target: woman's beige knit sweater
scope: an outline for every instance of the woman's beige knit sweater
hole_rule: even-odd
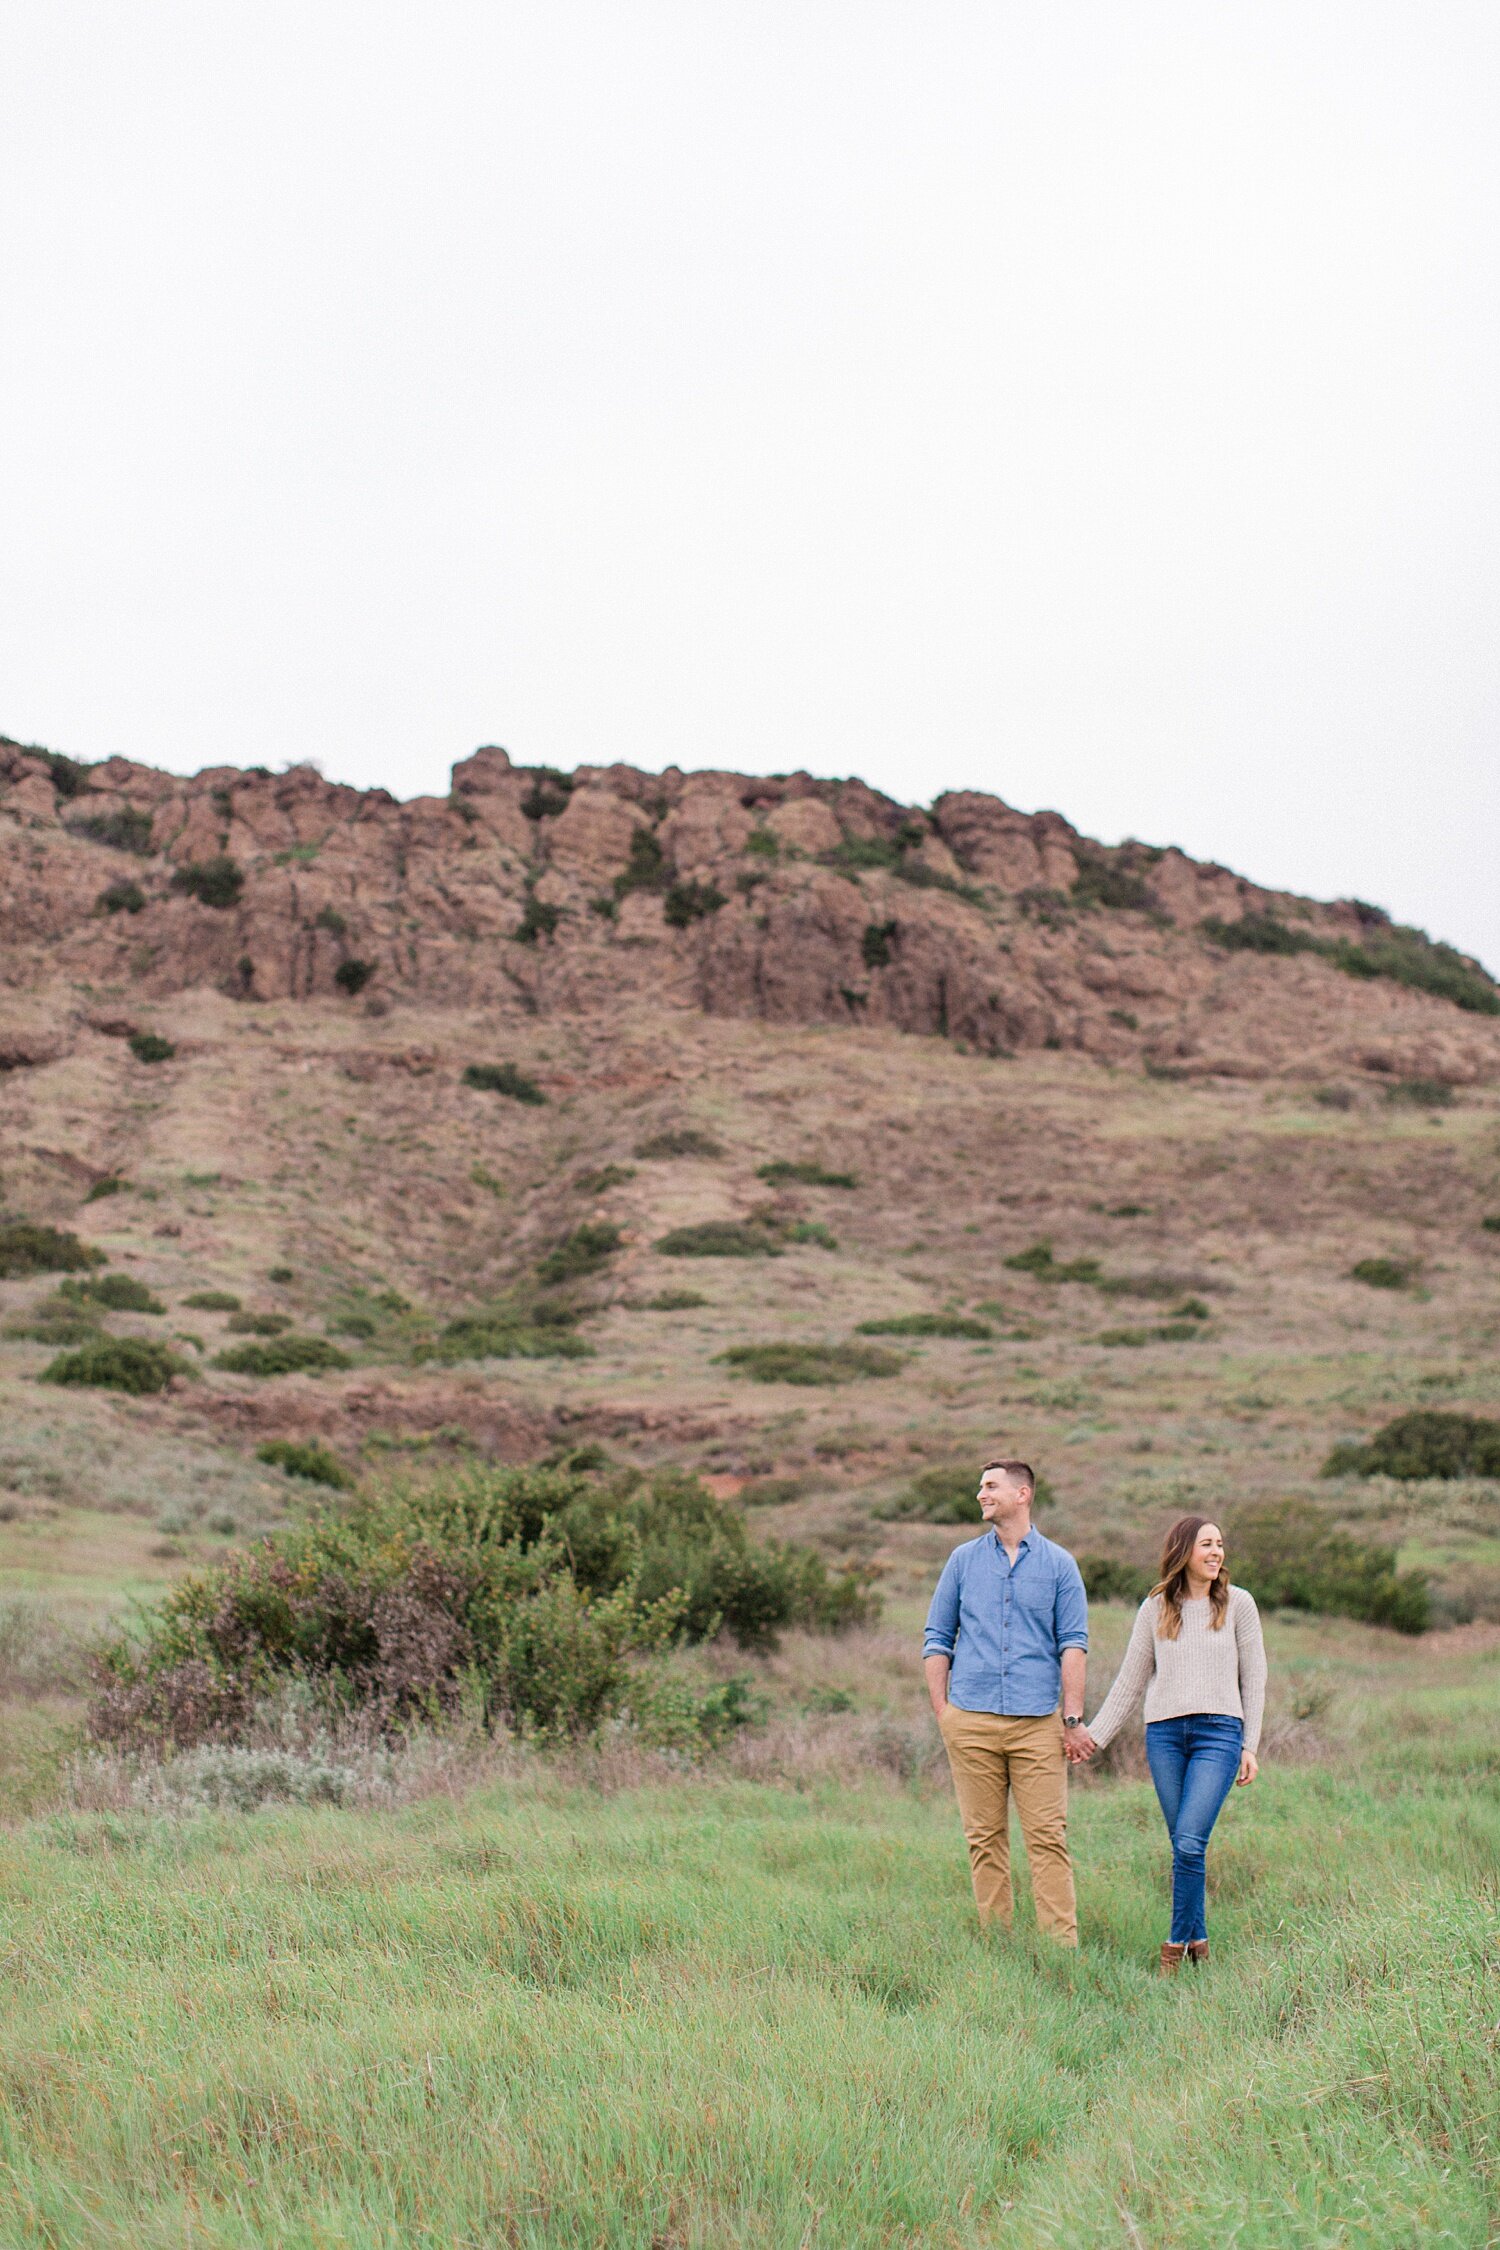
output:
[[[1242,1717],[1244,1748],[1254,1754],[1258,1749],[1264,1706],[1267,1665],[1259,1616],[1253,1597],[1238,1587],[1230,1589],[1227,1614],[1218,1630],[1211,1629],[1209,1597],[1182,1601],[1180,1635],[1173,1641],[1155,1635],[1162,1599],[1154,1594],[1141,1603],[1122,1665],[1105,1702],[1088,1730],[1102,1748],[1132,1712],[1145,1689],[1145,1722],[1191,1714],[1214,1714]]]

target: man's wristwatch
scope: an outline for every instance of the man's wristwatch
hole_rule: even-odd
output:
[[[1082,1713],[1072,1715],[1064,1714],[1063,1721],[1065,1729],[1072,1729],[1082,1726],[1084,1722]]]

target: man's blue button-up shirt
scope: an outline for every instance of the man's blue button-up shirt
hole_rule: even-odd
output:
[[[949,1699],[959,1708],[1008,1716],[1046,1716],[1057,1709],[1061,1690],[1060,1656],[1063,1649],[1088,1647],[1087,1599],[1077,1563],[1066,1550],[1047,1539],[1033,1526],[1020,1542],[1013,1566],[993,1528],[955,1549],[943,1571],[929,1609],[922,1653],[950,1656]]]

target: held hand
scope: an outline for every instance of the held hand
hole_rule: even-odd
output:
[[[1085,1763],[1095,1753],[1097,1746],[1086,1725],[1065,1731],[1065,1752],[1070,1762],[1078,1764]]]
[[[1249,1785],[1256,1779],[1258,1772],[1258,1760],[1254,1754],[1244,1750],[1235,1786]]]

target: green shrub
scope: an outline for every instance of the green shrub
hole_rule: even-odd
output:
[[[977,1536],[985,1527],[977,1501],[981,1456],[921,1471],[904,1491],[874,1510],[880,1520],[943,1523],[971,1523]],[[1055,1493],[1047,1477],[1038,1474],[1034,1497],[1034,1510],[1038,1513],[1055,1502]]]
[[[895,1376],[904,1364],[900,1355],[875,1347],[850,1344],[828,1345],[783,1341],[734,1347],[716,1356],[718,1362],[730,1366],[759,1382],[784,1382],[805,1387],[841,1384],[852,1380]]]
[[[660,1311],[672,1311],[701,1308],[711,1301],[699,1292],[686,1289],[661,1291],[652,1298],[641,1300],[633,1309]]]
[[[1008,1269],[1028,1273],[1037,1279],[1051,1283],[1067,1282],[1100,1285],[1103,1271],[1097,1259],[1086,1257],[1063,1263],[1056,1262],[1050,1241],[1043,1241],[1004,1259],[1003,1264]]]
[[[1394,1551],[1332,1529],[1310,1504],[1297,1498],[1256,1502],[1234,1510],[1224,1524],[1229,1563],[1235,1582],[1244,1585],[1262,1605],[1353,1617],[1413,1634],[1426,1631],[1431,1615],[1428,1581],[1420,1572],[1397,1572]]]
[[[334,982],[343,991],[351,996],[358,994],[367,984],[375,973],[375,964],[362,958],[350,957],[339,963],[334,972]]]
[[[55,1294],[41,1301],[30,1309],[30,1316],[7,1325],[3,1333],[9,1338],[39,1342],[56,1351],[88,1342],[102,1333],[102,1322],[93,1310]]]
[[[903,844],[893,839],[878,837],[846,837],[833,849],[821,855],[824,864],[844,870],[896,870],[900,865],[903,854]]]
[[[1365,1444],[1338,1445],[1323,1466],[1322,1475],[1382,1475],[1404,1480],[1500,1477],[1500,1420],[1441,1410],[1418,1410],[1393,1419]]]
[[[1210,942],[1224,950],[1245,950],[1284,956],[1323,949],[1319,940],[1312,932],[1291,927],[1269,913],[1248,913],[1235,921],[1227,922],[1217,917],[1204,918],[1199,925],[1200,931]]]
[[[1308,952],[1318,954],[1344,973],[1367,979],[1385,979],[1444,998],[1467,1011],[1500,1014],[1500,989],[1480,964],[1415,928],[1387,925],[1358,941],[1343,937],[1322,939],[1306,929],[1294,929],[1268,914],[1250,914],[1233,923],[1210,917],[1199,923],[1201,933],[1218,947],[1285,955]]]
[[[256,1458],[263,1463],[281,1468],[288,1475],[338,1490],[354,1489],[356,1479],[330,1449],[316,1441],[271,1440],[257,1448]]]
[[[674,881],[664,894],[663,911],[665,920],[673,927],[685,928],[698,919],[705,918],[720,910],[726,902],[725,896],[712,882],[706,883],[691,879]]]
[[[751,856],[774,860],[780,857],[780,844],[776,832],[764,826],[756,826],[747,838],[743,848],[745,853]]]
[[[135,882],[130,880],[119,880],[108,885],[98,894],[96,905],[99,911],[108,914],[122,912],[134,914],[143,910],[146,904],[145,894]]]
[[[862,958],[867,969],[888,966],[893,958],[893,952],[899,933],[899,925],[894,919],[880,924],[867,924],[862,939]]]
[[[226,1324],[228,1332],[263,1337],[273,1337],[283,1334],[293,1326],[291,1316],[272,1312],[259,1312],[236,1309]]]
[[[666,1469],[646,1483],[632,1473],[611,1488],[585,1490],[552,1517],[552,1525],[566,1540],[575,1577],[592,1592],[615,1591],[635,1572],[635,1598],[642,1604],[680,1602],[676,1634],[687,1640],[704,1640],[724,1628],[745,1648],[772,1648],[781,1627],[794,1624],[834,1631],[870,1616],[873,1607],[863,1581],[853,1572],[832,1579],[820,1557],[807,1547],[752,1542],[740,1507],[714,1499],[697,1479]]]
[[[663,1129],[638,1143],[634,1151],[637,1158],[644,1160],[660,1160],[686,1157],[717,1158],[725,1154],[721,1144],[708,1133],[693,1127]]]
[[[215,1367],[224,1371],[268,1378],[295,1372],[318,1374],[327,1370],[347,1368],[352,1364],[347,1355],[324,1338],[287,1333],[269,1342],[244,1344],[220,1352],[212,1362]]]
[[[1454,1089],[1448,1082],[1430,1077],[1414,1077],[1393,1083],[1385,1089],[1384,1098],[1389,1105],[1419,1107],[1426,1109],[1450,1107],[1454,1099]]]
[[[1500,1233],[1500,1214],[1491,1214],[1483,1217],[1480,1222],[1482,1229],[1489,1232]]]
[[[764,1230],[728,1220],[703,1222],[674,1229],[657,1241],[653,1247],[660,1254],[672,1256],[727,1257],[780,1256],[779,1247]]]
[[[1099,1278],[1095,1285],[1108,1297],[1128,1296],[1161,1301],[1181,1296],[1195,1278],[1180,1272],[1159,1271],[1130,1273]],[[1209,1283],[1200,1281],[1199,1286],[1208,1287]],[[1208,1317],[1207,1308],[1201,1317]]]
[[[1210,1308],[1200,1297],[1189,1296],[1174,1309],[1170,1317],[1175,1320],[1207,1321],[1211,1316]]]
[[[625,1184],[636,1176],[635,1167],[616,1164],[610,1164],[581,1174],[573,1181],[574,1188],[581,1194],[592,1196],[602,1195],[617,1186]]]
[[[417,1365],[432,1360],[452,1363],[469,1359],[498,1358],[580,1358],[593,1356],[592,1348],[561,1321],[544,1321],[518,1310],[506,1310],[462,1316],[447,1324],[436,1341],[418,1345],[411,1356]]]
[[[1382,1256],[1361,1259],[1350,1270],[1351,1278],[1372,1287],[1390,1290],[1405,1289],[1413,1279],[1414,1269],[1408,1261]]]
[[[1433,940],[1416,928],[1392,926],[1357,943],[1346,939],[1335,940],[1328,956],[1343,972],[1368,979],[1383,978],[1435,995],[1469,1012],[1500,1013],[1500,991],[1481,965],[1444,943]]]
[[[106,1264],[105,1254],[93,1246],[83,1243],[75,1234],[46,1225],[18,1219],[0,1222],[0,1280],[20,1278],[47,1272],[78,1272]]]
[[[821,1222],[799,1219],[783,1223],[779,1229],[782,1242],[790,1244],[812,1244],[830,1251],[836,1251],[838,1247],[837,1239],[826,1225]]]
[[[34,745],[27,746],[31,754],[43,757],[49,766],[53,786],[57,797],[67,800],[88,792],[91,786],[88,777],[90,767],[61,753]]]
[[[94,1304],[110,1310],[160,1315],[167,1309],[138,1278],[119,1273],[110,1273],[101,1276],[65,1280],[60,1286],[59,1295],[77,1304]]]
[[[981,906],[986,902],[983,889],[966,883],[914,856],[906,856],[899,861],[893,872],[898,879],[914,887],[939,889],[972,905]]]
[[[807,1490],[806,1480],[796,1476],[755,1476],[744,1483],[738,1495],[740,1507],[757,1507],[789,1505],[802,1498]]]
[[[149,811],[127,805],[108,813],[97,813],[70,820],[67,824],[70,833],[96,842],[107,847],[141,856],[149,855],[152,848],[153,817]]]
[[[1314,1088],[1312,1098],[1319,1106],[1346,1113],[1354,1107],[1355,1096],[1352,1088],[1340,1085],[1326,1085]]]
[[[1112,1346],[1138,1346],[1155,1341],[1180,1342],[1202,1340],[1205,1332],[1201,1324],[1209,1318],[1208,1309],[1194,1310],[1180,1308],[1175,1316],[1150,1328],[1118,1327],[1101,1332],[1096,1340],[1101,1344]],[[1189,1306],[1198,1307],[1201,1300],[1189,1300]]]
[[[101,1337],[53,1360],[37,1379],[61,1386],[103,1387],[143,1396],[165,1390],[174,1376],[192,1373],[190,1366],[160,1343],[137,1338]]]
[[[1106,1215],[1120,1219],[1132,1219],[1150,1214],[1150,1207],[1131,1202],[1127,1202],[1109,1208]]]
[[[1053,887],[1036,885],[1027,887],[1019,893],[1018,902],[1023,919],[1037,921],[1042,927],[1056,931],[1068,927],[1074,919],[1068,896]]]
[[[522,770],[532,775],[531,788],[521,801],[520,808],[524,817],[533,821],[557,816],[566,808],[575,784],[575,777],[552,767],[541,766]]]
[[[1081,862],[1078,876],[1071,888],[1073,903],[1085,908],[1098,907],[1115,910],[1148,910],[1152,903],[1147,885],[1141,878],[1100,858],[1086,857]]]
[[[609,1222],[591,1222],[578,1227],[537,1264],[537,1274],[544,1283],[560,1283],[598,1272],[620,1248],[623,1238],[619,1227]]]
[[[123,1191],[128,1183],[120,1176],[116,1175],[107,1175],[94,1181],[91,1185],[84,1199],[85,1203],[91,1203],[111,1197]]]
[[[323,905],[315,918],[315,927],[324,930],[337,937],[341,938],[346,935],[348,926],[345,918],[337,909],[330,905]]]
[[[232,1293],[216,1290],[205,1290],[188,1295],[183,1301],[188,1308],[230,1312],[238,1312],[241,1308],[241,1299]]]
[[[1078,1555],[1077,1560],[1089,1601],[1115,1600],[1138,1603],[1148,1594],[1155,1581],[1153,1572],[1113,1557],[1091,1553]]]
[[[557,905],[538,899],[534,893],[528,893],[520,922],[512,933],[514,941],[534,947],[542,936],[552,937],[561,919],[562,911]]]
[[[221,910],[230,909],[238,903],[243,889],[244,875],[231,856],[220,854],[206,860],[188,862],[174,872],[170,883],[173,890],[193,897],[206,906]]]
[[[990,1339],[994,1332],[990,1324],[982,1320],[953,1313],[914,1313],[866,1321],[858,1324],[857,1333],[875,1335],[885,1334],[922,1337]]]
[[[665,891],[671,882],[671,872],[659,840],[650,829],[642,826],[633,830],[625,870],[615,878],[612,886],[615,899],[619,900],[636,891]]]
[[[775,1160],[757,1168],[757,1176],[768,1184],[777,1185],[792,1183],[849,1190],[857,1189],[860,1181],[854,1172],[828,1170],[817,1160]]]
[[[294,1282],[296,1278],[294,1269],[284,1265],[277,1265],[267,1270],[267,1279],[274,1285],[285,1285]]]
[[[1111,1347],[1139,1347],[1155,1341],[1178,1342],[1202,1340],[1203,1332],[1196,1316],[1184,1319],[1175,1319],[1147,1328],[1123,1326],[1101,1331],[1096,1340],[1099,1344]]]
[[[156,1064],[172,1059],[176,1052],[175,1044],[150,1031],[138,1031],[130,1037],[128,1044],[131,1054],[142,1064]]]
[[[811,1549],[751,1542],[741,1511],[714,1499],[694,1480],[668,1472],[602,1486],[577,1471],[480,1469],[328,1509],[176,1584],[134,1637],[118,1630],[97,1652],[89,1727],[94,1738],[130,1748],[232,1739],[250,1724],[257,1700],[284,1680],[303,1680],[326,1705],[365,1710],[384,1726],[455,1705],[470,1681],[480,1688],[486,1715],[553,1734],[586,1734],[615,1712],[649,1713],[668,1683],[639,1664],[674,1640],[697,1640],[727,1628],[746,1647],[767,1649],[790,1623],[834,1631],[869,1616],[874,1603],[856,1574],[834,1578]],[[738,1697],[721,1685],[685,1714],[701,1734],[721,1733]]]
[[[496,1092],[529,1106],[541,1106],[549,1099],[537,1083],[511,1063],[500,1064],[471,1064],[463,1071],[463,1083],[473,1089]]]

